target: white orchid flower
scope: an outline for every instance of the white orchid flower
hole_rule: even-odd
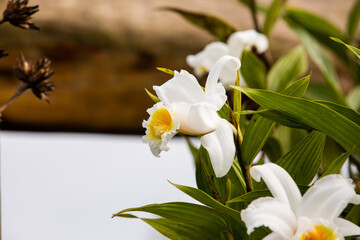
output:
[[[351,180],[337,174],[326,176],[316,181],[314,185],[308,189],[306,193],[302,196],[297,186],[291,177],[284,169],[277,165],[272,163],[252,167],[250,172],[252,177],[257,181],[263,179],[274,197],[262,197],[253,201],[246,209],[241,211],[241,216],[247,227],[247,234],[252,233],[256,227],[265,226],[274,231],[263,239],[270,240],[338,240],[342,239],[346,236],[360,235],[360,227],[344,219],[338,217],[346,206],[350,203],[356,204],[360,204],[360,195],[357,195]]]
[[[168,151],[167,143],[169,139],[179,132],[189,135],[201,135],[200,139],[201,143],[208,152],[215,173],[217,177],[221,177],[225,175],[231,167],[235,153],[235,148],[232,127],[228,121],[219,117],[217,113],[225,103],[227,98],[225,90],[222,84],[218,82],[219,76],[225,66],[230,67],[235,73],[240,67],[240,63],[239,59],[229,56],[224,56],[217,61],[210,72],[207,79],[204,91],[195,77],[184,70],[174,72],[174,77],[160,86],[154,86],[154,89],[161,102],[154,105],[154,107],[148,110],[150,116],[149,120],[143,122],[143,126],[147,129],[146,134],[143,138],[144,142],[149,143],[151,149],[155,156],[158,156],[162,150]]]
[[[241,56],[244,49],[248,50],[255,47],[258,54],[262,53],[266,51],[268,47],[268,41],[266,36],[253,30],[247,30],[245,31],[241,31],[231,34],[226,44],[221,42],[213,42],[207,45],[204,50],[194,55],[187,56],[186,60],[189,66],[193,68],[197,76],[202,76],[204,73],[209,72],[217,60],[226,55],[230,55],[241,59]],[[232,71],[232,69],[225,67],[219,77],[220,80],[226,88],[230,85],[234,85],[236,78],[236,72]],[[244,80],[240,75],[240,86],[247,86]]]
[[[260,54],[265,52],[268,48],[268,41],[267,37],[263,34],[259,33],[254,30],[245,30],[247,31],[242,31],[233,33],[229,38],[227,42],[228,48],[229,46],[230,55],[232,56],[241,58],[242,52],[245,50],[250,50],[255,47],[257,53]]]
[[[201,76],[209,71],[220,58],[226,55],[229,55],[229,49],[227,45],[225,43],[221,42],[212,42],[205,47],[203,51],[200,52],[195,55],[191,55],[187,56],[186,60],[189,66],[194,67],[194,71],[197,76]]]

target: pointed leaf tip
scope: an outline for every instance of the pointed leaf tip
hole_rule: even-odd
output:
[[[166,68],[159,67],[155,68],[160,71],[171,75],[174,76],[174,71]]]
[[[160,102],[160,99],[145,88],[145,90],[148,95],[155,103]]]

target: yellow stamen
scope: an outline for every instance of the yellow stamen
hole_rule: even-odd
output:
[[[166,132],[167,132],[172,129],[173,122],[170,114],[166,108],[158,108],[151,116],[151,120],[148,125],[149,129],[148,133],[152,138],[157,139],[161,139],[161,136]]]
[[[332,229],[326,226],[322,225],[316,225],[318,226],[314,226],[314,231],[308,231],[304,233],[303,234],[300,238],[299,240],[336,240],[338,239],[336,235]]]
[[[207,72],[207,68],[203,66],[200,66],[200,73],[203,74]]]

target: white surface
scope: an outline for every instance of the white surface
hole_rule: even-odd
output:
[[[143,144],[140,136],[100,135],[92,134],[62,134],[9,132],[1,131],[0,136],[2,170],[1,168],[2,190],[2,240],[50,240],[96,240],[110,240],[114,239],[141,240],[166,239],[145,223],[137,219],[111,218],[112,214],[129,207],[136,207],[148,204],[175,201],[194,201],[189,197],[172,186],[167,180],[184,185],[195,186],[194,168],[192,158],[184,140],[180,138],[172,139],[170,143],[171,151],[162,153],[162,158],[157,158],[152,155],[147,145]]]

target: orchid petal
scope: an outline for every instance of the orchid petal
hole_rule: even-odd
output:
[[[267,236],[262,239],[264,240],[278,240],[282,239],[281,235],[277,233],[273,232],[267,235]]]
[[[196,74],[196,75],[200,76],[204,74],[205,72],[209,72],[218,59],[226,55],[228,55],[229,50],[227,45],[225,43],[221,42],[212,42],[205,47],[203,51],[200,52],[195,55],[191,55],[187,56],[186,60],[189,66],[193,67]]]
[[[271,163],[266,163],[268,164],[254,166],[250,170],[251,175],[255,180],[259,182],[261,178],[262,178],[268,187],[275,199],[276,199],[284,203],[289,205],[294,212],[295,212],[300,203],[301,199],[301,194],[296,184],[289,174],[285,170],[279,166],[275,164]]]
[[[338,230],[337,226],[333,222],[326,219],[311,219],[307,217],[303,216],[302,216],[298,218],[297,223],[298,225],[297,230],[292,240],[305,239],[315,239],[310,237],[312,235],[325,235],[328,237],[325,239],[330,239],[343,240],[344,238],[342,234]]]
[[[181,70],[180,73],[176,71],[174,77],[165,83],[160,86],[155,86],[153,87],[156,93],[159,98],[166,106],[176,102],[186,102],[194,104],[201,102],[205,98],[205,94],[203,90],[199,84],[196,78],[191,74],[184,70]]]
[[[217,178],[225,176],[231,167],[234,159],[235,152],[235,148],[233,136],[233,132],[229,122],[224,119],[219,118],[217,127],[215,131],[205,135],[200,138],[201,143],[204,148],[208,151],[210,158],[211,163]]]
[[[299,216],[306,216],[310,218],[322,218],[332,220],[339,216],[343,210],[351,201],[351,203],[360,204],[360,196],[356,194],[354,190],[354,186],[350,179],[346,179],[342,176],[337,174],[326,176],[316,181],[314,185],[305,193],[302,199],[300,207],[297,212]]]
[[[297,226],[296,219],[295,215],[287,204],[270,197],[263,197],[253,201],[246,209],[241,211],[241,219],[245,222],[247,229],[247,233],[249,234],[254,231],[256,227],[264,226],[268,227],[275,233],[282,237],[278,239],[290,239],[291,236],[293,236]]]
[[[179,132],[189,135],[201,135],[209,133],[214,131],[218,125],[220,118],[218,115],[214,106],[205,102],[200,103],[196,104],[191,104],[184,102],[178,102],[170,105],[170,109],[175,113],[177,118],[180,122],[180,127]]]
[[[219,83],[218,83],[215,88],[210,91],[205,92],[205,97],[204,102],[208,103],[214,106],[216,111],[220,110],[225,103],[227,99],[226,91],[223,84]]]
[[[241,64],[239,59],[238,58],[227,55],[219,59],[212,68],[208,76],[205,87],[205,91],[207,95],[212,94],[218,92],[222,85],[222,84],[218,82],[220,75],[226,66],[226,71],[231,71],[236,73],[240,68]],[[235,77],[234,82],[236,78],[236,74]],[[218,104],[215,105],[218,106]]]
[[[255,46],[257,53],[262,53],[266,51],[268,47],[268,40],[266,36],[253,30],[248,30],[246,31],[242,31],[234,33],[230,36],[227,43],[229,47],[230,55],[240,58],[244,49],[250,49]]]
[[[336,218],[334,221],[334,222],[337,226],[339,232],[344,236],[349,236],[360,235],[360,227],[353,223],[347,220],[340,218]]]
[[[180,126],[180,122],[169,109],[164,106],[162,102],[158,102],[151,108],[147,110],[150,116],[148,120],[144,120],[142,124],[143,127],[146,128],[146,135],[142,138],[144,143],[148,143],[150,147],[151,151],[155,156],[159,157],[161,151],[167,151],[170,149],[167,145],[168,141],[175,135],[177,134],[177,130]]]

